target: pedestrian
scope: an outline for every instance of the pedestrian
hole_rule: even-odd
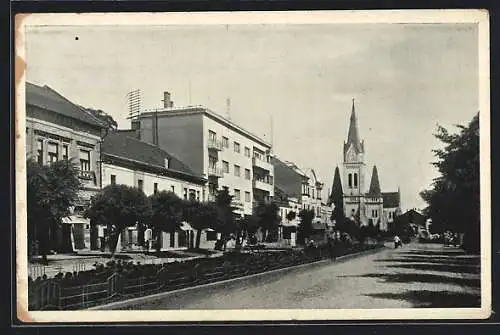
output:
[[[401,240],[398,235],[395,235],[394,237],[394,241],[395,249],[397,249],[397,248],[402,246]]]

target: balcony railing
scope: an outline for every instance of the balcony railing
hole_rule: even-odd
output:
[[[92,171],[88,171],[80,170],[78,175],[79,177],[80,178],[86,180],[94,180],[95,178],[95,173]]]
[[[208,147],[208,149],[212,150],[221,151],[223,150],[223,146],[222,141],[217,140],[213,139],[209,139],[207,143]]]
[[[213,167],[209,167],[208,170],[208,175],[209,177],[213,177],[222,178],[224,173],[222,168]]]
[[[272,164],[264,159],[259,158],[254,156],[252,160],[254,168],[255,167],[257,167],[268,171],[272,171],[273,169],[273,168]]]
[[[267,181],[263,180],[254,179],[253,182],[253,186],[254,188],[268,192],[273,192],[273,184]]]

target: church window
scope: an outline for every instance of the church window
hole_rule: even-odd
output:
[[[349,188],[352,188],[352,175],[350,172],[348,175],[348,184]]]
[[[358,174],[356,173],[354,173],[354,187],[357,187],[358,185]]]

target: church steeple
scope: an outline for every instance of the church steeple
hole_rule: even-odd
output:
[[[350,119],[347,142],[344,145],[344,156],[347,152],[347,151],[352,145],[357,154],[364,152],[364,143],[360,139],[359,135],[358,122],[355,109],[354,99],[352,99],[352,109]]]
[[[370,185],[370,186],[368,194],[371,195],[381,196],[382,195],[381,192],[379,180],[378,176],[378,172],[376,166],[374,166],[373,169]]]
[[[335,171],[332,188],[328,203],[330,206],[332,203],[337,207],[342,206],[343,196],[342,182],[341,181],[340,174],[338,166],[337,166],[335,170]]]

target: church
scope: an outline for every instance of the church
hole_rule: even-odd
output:
[[[330,200],[331,203],[333,199],[342,199],[345,216],[355,220],[361,225],[379,225],[381,231],[385,231],[389,230],[395,216],[400,215],[401,211],[400,196],[400,192],[399,187],[397,192],[382,192],[381,189],[378,174],[377,167],[373,166],[369,185],[365,185],[366,173],[366,165],[364,161],[365,147],[364,141],[360,140],[357,118],[353,98],[352,110],[351,114],[347,140],[343,145],[343,153],[342,176],[340,174],[338,166],[335,172]]]

